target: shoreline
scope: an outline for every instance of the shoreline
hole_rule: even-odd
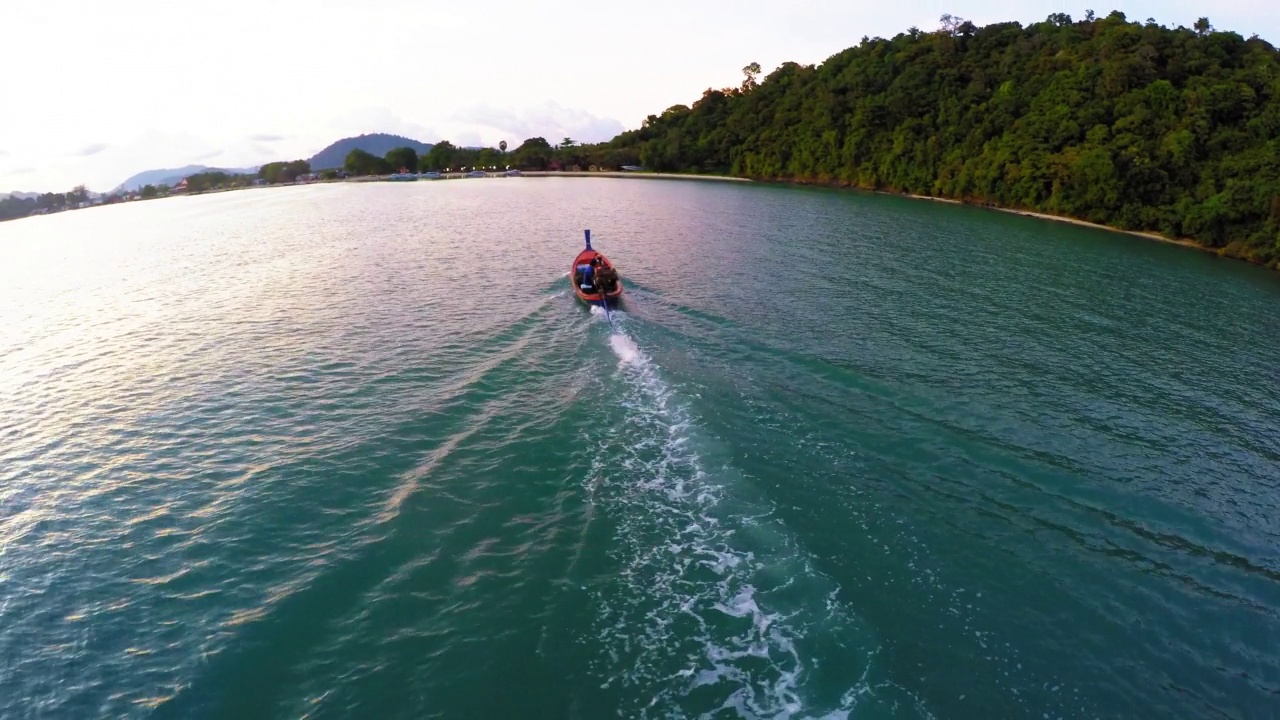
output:
[[[1280,273],[1280,261],[1274,261],[1270,264],[1255,261],[1226,251],[1236,243],[1231,243],[1221,248],[1205,245],[1189,238],[1172,238],[1150,230],[1129,230],[1072,217],[1042,212],[1005,207],[978,201],[971,201],[887,190],[861,188],[850,184],[826,181],[812,181],[780,178],[760,178],[764,182],[786,185],[822,187],[841,190],[848,190],[936,202],[994,211],[1048,221],[1065,223],[1088,228],[1132,236],[1185,248],[1240,262]]]
[[[995,211],[1003,213],[1133,236],[1185,248],[1266,268],[1268,266],[1223,253],[1220,249],[1201,244],[1189,238],[1171,238],[1154,231],[1128,230],[1068,216],[941,197],[883,190],[869,190],[835,183],[813,182],[791,179],[767,179],[763,182],[799,186],[820,186],[844,190],[853,190]],[[541,177],[571,176],[636,178],[738,182],[755,182],[752,178],[717,175],[604,171],[521,171],[522,176]]]
[[[1217,249],[1196,242],[1187,238],[1171,238],[1152,231],[1128,230],[1071,217],[978,203],[967,202],[955,199],[905,193],[896,193],[885,191],[874,191],[878,194],[892,195],[914,199],[931,201],[989,210],[1032,218],[1057,222],[1134,236],[1191,249],[1215,255],[1220,255]]]
[[[708,182],[762,183],[795,186],[813,186],[839,190],[850,190],[989,210],[1041,220],[1064,223],[1087,228],[1132,236],[1185,248],[1280,272],[1280,261],[1268,265],[1226,252],[1227,246],[1219,248],[1204,245],[1188,238],[1172,238],[1150,230],[1129,230],[1072,217],[1036,211],[1005,207],[981,202],[885,190],[871,190],[844,183],[780,178],[751,178],[722,175],[617,171],[520,171],[520,175],[513,177],[594,177],[663,180],[688,180]],[[293,183],[204,190],[190,193],[173,194],[155,198],[191,196],[275,187],[295,187],[299,185],[387,181],[390,176],[362,176]],[[462,179],[467,176],[449,174],[439,179]],[[494,172],[486,177],[504,177],[504,173]]]

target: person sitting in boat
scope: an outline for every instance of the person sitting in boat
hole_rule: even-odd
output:
[[[598,259],[593,259],[592,263],[584,263],[577,266],[578,283],[580,288],[584,290],[592,290],[594,287],[594,264]]]
[[[601,286],[600,281],[601,272],[604,270],[605,266],[600,256],[595,256],[590,261],[589,282],[590,280],[592,290],[598,292]]]
[[[615,269],[601,262],[595,271],[595,280],[601,291],[606,293],[611,292],[617,287],[618,274]]]

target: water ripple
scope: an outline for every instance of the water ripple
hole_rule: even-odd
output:
[[[894,198],[751,186],[533,179],[525,181],[329,185],[181,198],[34,218],[0,226],[0,648],[0,716],[31,717],[1001,717],[1266,716],[1280,691],[1279,375],[1280,292],[1271,276],[1177,249],[1059,225]],[[564,270],[583,226],[624,270],[629,289],[615,332],[566,293]]]

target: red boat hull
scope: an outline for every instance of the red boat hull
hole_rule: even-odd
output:
[[[597,256],[606,267],[613,267],[610,261],[602,254],[592,249],[586,249],[579,253],[571,264],[569,276],[572,288],[577,297],[587,303],[600,303],[606,301],[611,302],[616,301],[623,291],[623,284],[620,276],[614,290],[608,293],[592,292],[584,290],[579,286],[576,280],[576,269],[578,265],[590,263]]]

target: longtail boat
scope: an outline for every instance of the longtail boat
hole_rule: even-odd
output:
[[[574,292],[579,299],[590,304],[604,304],[616,302],[623,292],[623,285],[621,279],[613,265],[603,254],[593,249],[591,245],[590,230],[585,230],[585,248],[575,258],[571,266],[569,275]]]

